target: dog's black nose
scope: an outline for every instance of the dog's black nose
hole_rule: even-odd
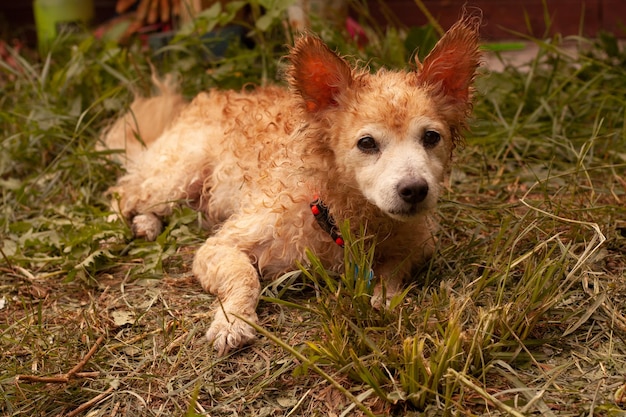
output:
[[[421,179],[419,180],[404,180],[399,183],[397,187],[397,191],[399,196],[407,203],[412,204],[416,204],[422,202],[426,197],[428,195],[429,189],[428,183],[425,180]]]

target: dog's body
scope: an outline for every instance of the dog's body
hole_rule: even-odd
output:
[[[163,131],[143,136],[147,149],[127,147],[127,172],[113,189],[120,214],[131,221],[134,235],[154,240],[161,230],[161,218],[170,214],[174,205],[184,199],[206,215],[211,224],[221,224],[196,254],[192,270],[204,288],[221,300],[207,335],[220,355],[255,338],[253,328],[242,319],[256,322],[255,310],[260,291],[259,277],[271,278],[293,269],[297,261],[306,263],[306,249],[313,251],[329,269],[338,269],[344,260],[342,248],[321,228],[309,206],[318,196],[338,225],[347,220],[356,231],[362,224],[377,242],[374,271],[378,283],[384,282],[388,298],[398,292],[413,266],[422,264],[433,253],[434,243],[429,215],[434,209],[452,154],[471,108],[471,84],[479,61],[477,19],[463,19],[454,26],[414,73],[383,71],[373,74],[349,68],[347,63],[327,48],[319,39],[305,35],[290,52],[289,90],[278,87],[259,88],[251,92],[212,91],[198,95],[189,105],[164,112]],[[149,125],[155,106],[180,102],[170,88],[161,88],[163,95],[133,106],[134,114],[123,117],[105,136],[105,142],[111,146],[133,140],[134,130],[143,135],[142,126]],[[374,297],[381,298],[380,283]]]

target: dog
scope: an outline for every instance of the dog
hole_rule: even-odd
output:
[[[162,221],[183,201],[202,212],[214,231],[196,253],[191,270],[201,285],[220,301],[206,336],[220,356],[255,339],[256,307],[261,291],[260,278],[272,279],[307,262],[307,249],[313,252],[330,271],[340,269],[344,260],[342,235],[337,225],[347,223],[355,234],[363,224],[376,243],[373,271],[376,283],[371,303],[379,307],[401,290],[413,267],[423,265],[434,253],[436,224],[431,218],[448,172],[455,147],[462,142],[472,108],[473,82],[480,64],[478,16],[463,16],[440,40],[422,63],[416,58],[412,70],[398,71],[382,69],[374,73],[352,66],[314,35],[304,33],[288,51],[286,75],[287,87],[269,86],[243,91],[220,91],[216,89],[198,94],[190,103],[184,102],[171,80],[157,81],[161,95],[150,98],[138,98],[127,112],[103,136],[107,148],[123,148],[126,152],[122,161],[127,171],[110,190],[115,211],[128,221],[135,237],[153,240],[162,232]]]

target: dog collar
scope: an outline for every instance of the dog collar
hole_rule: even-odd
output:
[[[336,244],[343,248],[344,246],[344,241],[339,230],[338,229],[335,220],[329,212],[328,207],[322,202],[320,198],[316,196],[315,200],[310,203],[311,211],[320,227],[327,233],[328,233]]]

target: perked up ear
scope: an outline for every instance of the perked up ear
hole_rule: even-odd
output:
[[[416,59],[418,69],[417,78],[419,84],[433,86],[446,96],[457,102],[467,103],[470,98],[471,86],[480,62],[479,39],[479,28],[481,19],[477,16],[465,16],[451,27],[438,42],[422,64]]]
[[[350,86],[352,82],[352,72],[347,62],[333,52],[319,39],[310,35],[306,35],[297,40],[289,56],[291,65],[287,73],[289,83],[294,90],[303,98],[306,111],[312,113],[316,113],[337,105],[336,98],[342,91]]]

